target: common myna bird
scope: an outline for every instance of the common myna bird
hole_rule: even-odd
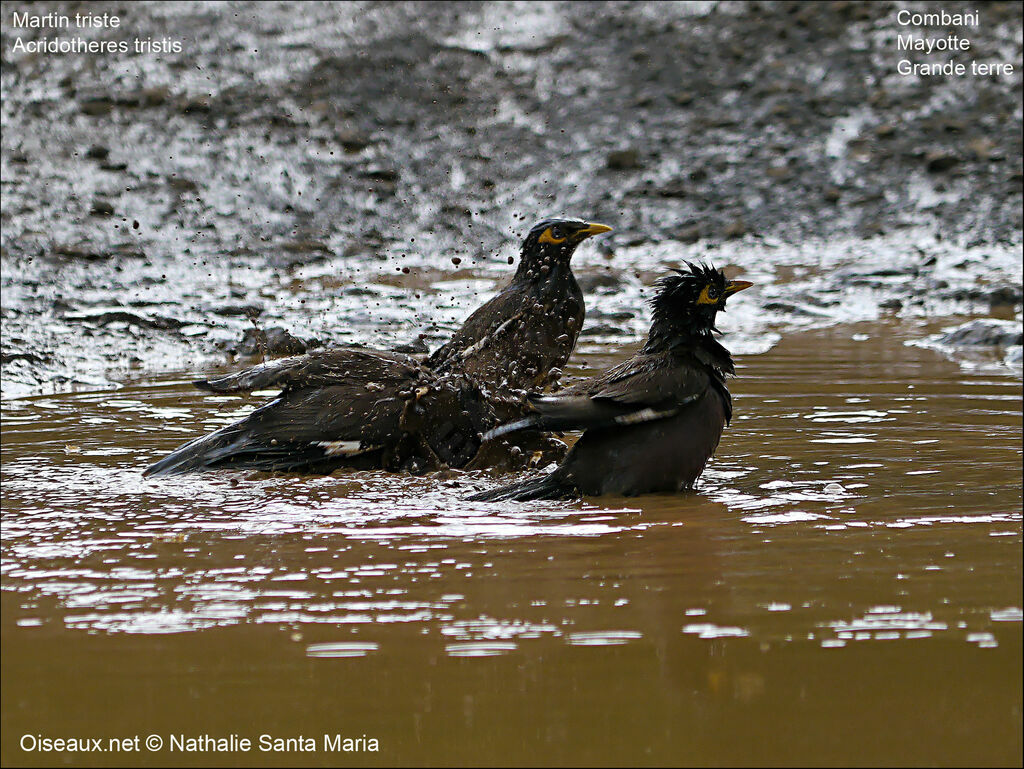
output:
[[[474,312],[448,342],[429,357],[427,365],[439,372],[463,372],[486,386],[513,390],[542,389],[551,370],[564,366],[573,351],[583,323],[585,312],[583,296],[571,269],[570,260],[578,245],[591,236],[610,231],[610,226],[574,219],[550,219],[539,222],[531,229],[522,246],[520,263],[512,280],[502,291]]]
[[[687,264],[687,268],[659,280],[657,293],[652,302],[653,322],[645,344],[632,358],[597,377],[548,396],[530,396],[529,416],[488,432],[485,441],[525,429],[584,432],[558,467],[550,474],[470,496],[480,501],[554,499],[604,495],[634,495],[656,492],[674,492],[691,488],[717,447],[723,429],[732,416],[732,404],[725,378],[735,370],[729,351],[714,338],[716,314],[724,309],[728,297],[752,285],[745,281],[728,281],[722,272],[712,267]]]
[[[225,467],[281,471],[329,471],[341,465],[417,472],[439,466],[461,466],[472,458],[479,447],[481,433],[494,423],[493,410],[475,383],[460,375],[439,376],[408,355],[351,347],[346,347],[277,360],[242,372],[196,383],[200,388],[221,394],[280,389],[282,394],[243,419],[185,445],[146,469],[145,475],[163,475]]]
[[[224,394],[281,388],[280,395],[242,420],[181,447],[148,468],[144,475],[160,475],[223,467],[286,471],[293,470],[328,471],[342,465],[419,472],[446,466],[462,467],[476,455],[482,433],[510,414],[521,414],[522,400],[513,391],[527,384],[540,385],[553,367],[565,364],[575,344],[584,313],[582,295],[569,267],[569,258],[581,240],[612,228],[580,221],[551,219],[534,227],[524,242],[521,264],[511,284],[471,315],[453,339],[424,364],[407,355],[355,347],[338,348],[266,363],[232,375],[195,382],[199,388]]]

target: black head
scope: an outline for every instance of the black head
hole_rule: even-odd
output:
[[[547,264],[550,268],[560,264],[567,264],[577,246],[591,236],[610,231],[612,228],[606,225],[570,218],[550,218],[533,225],[522,245],[520,270]]]
[[[717,313],[724,310],[727,299],[732,295],[753,285],[746,281],[728,281],[723,272],[709,265],[697,265],[686,263],[687,269],[673,270],[673,274],[661,278],[657,285],[657,293],[652,302],[653,314],[652,333],[676,336],[691,336],[712,333]]]

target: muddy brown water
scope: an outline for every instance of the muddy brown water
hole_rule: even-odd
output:
[[[465,502],[463,494],[499,480],[478,473],[420,478],[363,473],[298,478],[227,472],[168,479],[142,480],[143,466],[183,441],[251,410],[253,399],[205,396],[187,386],[190,373],[108,390],[3,401],[3,764],[397,764],[1012,764],[1021,762],[1022,395],[1019,374],[998,366],[962,367],[904,341],[914,336],[898,325],[866,324],[789,334],[769,353],[742,357],[733,390],[737,415],[696,494],[576,502],[487,505]],[[26,751],[23,737],[160,738],[161,749],[100,754]],[[252,739],[249,751],[184,753],[169,748],[172,737]],[[323,736],[378,739],[380,752],[331,752]],[[292,740],[290,752],[262,752],[259,735]],[[601,367],[616,356],[607,352],[586,358]]]

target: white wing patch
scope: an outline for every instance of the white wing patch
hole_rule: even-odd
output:
[[[460,357],[464,360],[474,355],[487,346],[488,346],[493,338],[499,335],[512,324],[521,318],[523,312],[519,312],[512,317],[505,321],[492,331],[486,335],[477,342],[464,350],[460,353]]]
[[[650,408],[644,409],[615,417],[614,422],[621,425],[631,425],[653,421],[669,417],[675,415],[680,410],[677,408],[660,411]]]
[[[362,447],[360,441],[349,441],[342,440],[338,441],[322,441],[315,444],[323,448],[327,456],[342,456],[344,457],[353,456],[373,450],[375,447]]]

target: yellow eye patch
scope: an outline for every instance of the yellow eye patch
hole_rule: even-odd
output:
[[[697,300],[697,305],[717,304],[719,299],[719,293],[717,288],[712,285],[706,285],[701,292]]]
[[[567,238],[565,237],[559,238],[555,238],[552,232],[552,228],[547,228],[538,239],[538,243],[543,243],[560,244],[565,242]]]

